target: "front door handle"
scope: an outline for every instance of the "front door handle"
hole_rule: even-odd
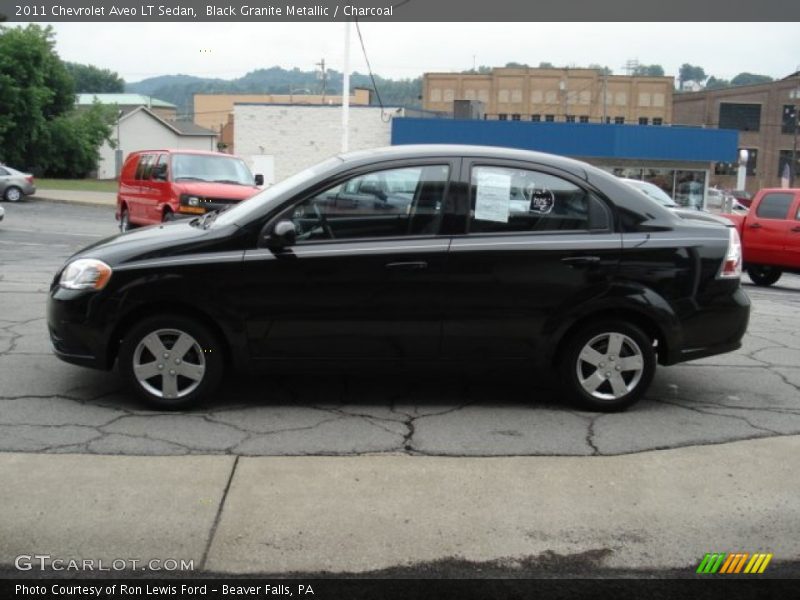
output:
[[[762,228],[762,226],[761,224],[756,222],[749,225],[749,227],[754,229],[761,228]]]
[[[600,263],[601,259],[599,256],[574,256],[572,257],[566,257],[561,259],[561,261],[569,265],[592,265]]]
[[[417,271],[427,269],[428,263],[424,261],[418,261],[414,262],[394,262],[385,264],[386,269],[392,270],[413,271]]]
[[[791,229],[792,232],[800,232],[800,226],[796,226]]]

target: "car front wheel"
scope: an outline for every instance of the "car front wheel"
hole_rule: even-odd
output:
[[[621,411],[635,403],[645,392],[649,386],[655,371],[656,357],[653,342],[640,328],[626,322],[613,320],[590,325],[578,331],[570,337],[561,356],[559,367],[562,383],[569,398],[580,406],[590,410],[605,412]]]
[[[126,232],[131,230],[135,227],[130,221],[130,216],[129,212],[126,208],[121,211],[120,217],[120,222],[119,227],[121,232]]]
[[[177,315],[165,315],[145,319],[137,324],[124,336],[119,355],[120,369],[142,399],[155,408],[170,410],[182,409],[198,403],[213,392],[221,380],[223,369],[223,358],[222,347],[214,334],[198,321]]]

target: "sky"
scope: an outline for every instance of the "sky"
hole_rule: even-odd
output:
[[[363,23],[359,25],[374,74],[396,79],[416,77],[427,71],[461,71],[477,65],[502,66],[511,61],[535,66],[544,61],[560,66],[586,66],[592,62],[610,67],[615,74],[625,74],[624,66],[629,60],[662,65],[667,75],[676,75],[683,62],[703,67],[707,75],[728,80],[743,71],[781,78],[800,69],[800,28],[798,23]],[[345,23],[52,23],[56,36],[56,49],[62,59],[111,69],[130,83],[158,75],[179,74],[232,79],[256,69],[277,66],[311,71],[323,57],[327,67],[343,71]],[[351,71],[367,72],[366,63],[354,27],[350,47]]]

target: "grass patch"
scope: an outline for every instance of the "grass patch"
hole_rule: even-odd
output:
[[[67,190],[80,191],[113,192],[117,192],[117,182],[113,180],[75,179],[62,179],[36,178],[35,182],[37,189]]]

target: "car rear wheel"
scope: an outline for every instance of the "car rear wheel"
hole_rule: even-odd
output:
[[[120,222],[119,227],[121,232],[126,232],[131,230],[136,227],[130,222],[130,217],[129,212],[127,208],[123,208],[120,217]]]
[[[148,318],[138,323],[124,336],[119,356],[121,370],[142,399],[155,408],[170,410],[182,409],[198,403],[213,392],[221,380],[223,369],[223,355],[220,343],[214,334],[198,321],[177,315],[166,315]]]
[[[638,401],[649,386],[655,371],[656,357],[653,342],[641,329],[623,321],[611,320],[587,326],[574,333],[568,340],[559,365],[561,379],[569,399],[586,409],[604,412],[614,412],[623,410]]]
[[[23,196],[21,189],[15,186],[11,186],[6,189],[4,195],[4,200],[11,202],[16,202],[20,200]]]
[[[774,267],[758,265],[747,267],[748,275],[753,283],[758,286],[769,286],[777,282],[780,278],[782,274],[781,270]]]

